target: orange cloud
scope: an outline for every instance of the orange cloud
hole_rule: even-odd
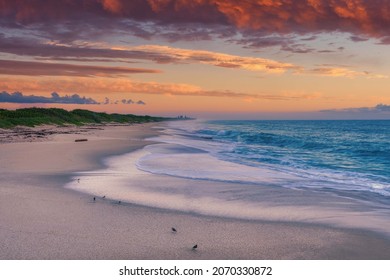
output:
[[[116,13],[121,13],[121,12],[123,8],[122,4],[120,0],[101,0],[102,4],[104,8],[105,9],[111,12]]]
[[[289,63],[285,63],[263,58],[249,57],[231,55],[222,53],[199,50],[192,50],[168,47],[169,46],[151,45],[147,45],[130,48],[129,50],[152,54],[164,58],[162,62],[174,62],[189,63],[193,62],[227,68],[237,68],[252,71],[262,71],[272,73],[281,73],[290,70],[299,70],[299,67]]]
[[[263,0],[247,1],[232,0],[228,1],[216,0],[211,1],[218,7],[220,11],[228,17],[231,22],[241,28],[261,29],[270,31],[283,32],[296,31],[301,32],[307,31],[315,32],[315,31],[344,29],[348,31],[360,30],[366,33],[377,34],[378,30],[374,26],[376,22],[380,24],[374,17],[380,14],[379,6],[387,6],[388,3],[380,3],[375,1],[353,0],[311,0],[305,1],[301,0],[295,1],[288,0],[268,1]],[[369,2],[376,2],[375,5]],[[369,15],[369,10],[373,12]]]
[[[194,85],[186,84],[163,83],[151,82],[143,82],[133,81],[126,79],[110,79],[104,78],[96,79],[80,77],[76,78],[41,78],[41,79],[4,77],[0,81],[0,89],[10,92],[20,91],[28,93],[35,93],[60,91],[67,94],[71,93],[92,94],[115,94],[119,93],[126,94],[148,94],[155,95],[178,96],[216,97],[221,97],[240,98],[246,100],[297,100],[321,98],[317,93],[312,94],[302,93],[265,94],[263,93],[254,94],[224,90],[208,90]]]
[[[21,91],[29,93],[60,91],[66,93],[88,93],[92,94],[99,93],[134,93],[160,95],[193,96],[235,97],[256,97],[255,95],[230,91],[206,90],[194,85],[184,84],[145,82],[139,82],[126,79],[116,79],[98,78],[100,79],[65,77],[56,79],[50,78],[33,79],[31,78],[17,78],[5,77],[0,80],[0,89],[8,91]]]
[[[99,23],[97,18],[123,18],[140,21],[157,23],[161,25],[172,25],[172,23],[181,23],[209,25],[231,26],[241,29],[261,30],[271,33],[277,32],[281,33],[294,32],[299,34],[326,31],[338,31],[355,33],[362,33],[375,37],[382,37],[389,36],[390,14],[390,1],[356,0],[254,0],[249,1],[235,0],[117,0],[60,0],[54,1],[36,0],[32,1],[18,0],[0,0],[0,15],[6,20],[28,23],[35,22],[58,21],[76,18],[95,24]]]
[[[360,77],[373,78],[377,78],[381,79],[384,78],[388,78],[388,76],[379,74],[372,73],[365,71],[357,71],[349,69],[342,67],[319,67],[321,68],[317,68],[304,71],[304,74],[311,74],[323,76],[334,77],[344,77],[351,78]]]
[[[161,13],[171,11],[181,12],[190,6],[200,6],[206,9],[216,8],[219,13],[223,15],[238,28],[248,28],[258,30],[263,30],[282,33],[294,31],[299,33],[304,32],[329,31],[333,31],[337,30],[351,32],[361,32],[375,36],[388,35],[388,28],[390,17],[390,3],[386,1],[354,0],[257,0],[250,1],[232,0],[200,0],[196,1],[188,0],[148,0],[156,13]]]
[[[155,57],[161,60],[160,63],[198,63],[210,65],[227,68],[241,69],[249,71],[257,71],[271,73],[283,73],[287,71],[291,71],[295,74],[304,74],[334,77],[343,77],[352,78],[356,77],[377,78],[386,78],[389,76],[363,71],[358,71],[346,68],[347,67],[321,67],[313,69],[307,69],[302,66],[277,61],[263,58],[255,57],[238,56],[215,52],[198,50],[190,50],[158,45],[146,45],[126,49],[129,51],[133,51],[145,54],[149,53],[151,57]]]

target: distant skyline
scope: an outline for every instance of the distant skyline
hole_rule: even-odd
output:
[[[0,108],[12,109],[35,106],[45,107],[78,108],[99,111],[169,116],[186,115],[201,118],[236,119],[390,119],[390,1],[371,0],[244,0],[62,0],[52,1],[0,0]]]

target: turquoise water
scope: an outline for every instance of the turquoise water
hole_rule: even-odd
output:
[[[221,160],[238,163],[242,165],[267,169],[298,177],[301,180],[284,181],[282,187],[305,188],[314,188],[326,190],[333,190],[356,191],[374,193],[386,197],[390,197],[390,120],[378,120],[360,121],[352,120],[350,121],[206,121],[180,122],[171,124],[171,130],[167,132],[173,138],[167,141],[201,149],[206,151]]]

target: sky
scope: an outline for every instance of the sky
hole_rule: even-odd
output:
[[[168,116],[186,115],[200,118],[233,119],[390,119],[390,0],[166,0],[0,0],[0,108],[13,109],[28,107],[56,107],[68,109],[82,108],[97,111]]]

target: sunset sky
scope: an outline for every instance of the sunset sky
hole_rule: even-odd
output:
[[[347,118],[362,119],[369,118],[390,119],[390,0],[154,0],[0,0],[0,108],[42,107],[81,108],[98,111],[173,116],[184,114],[202,118],[248,119],[301,118]]]

